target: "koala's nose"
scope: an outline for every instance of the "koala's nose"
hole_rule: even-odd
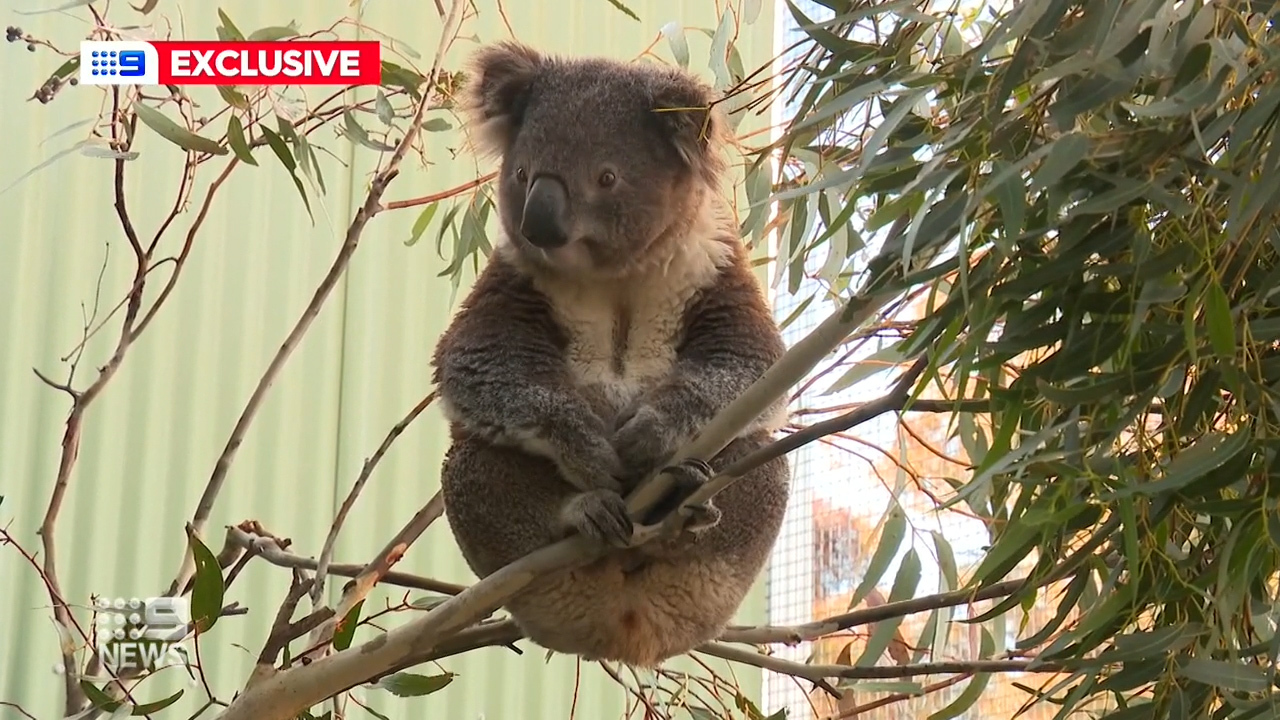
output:
[[[568,240],[565,218],[568,204],[568,193],[563,183],[556,178],[543,175],[534,178],[526,195],[520,233],[531,243],[539,248],[552,249],[565,245]]]

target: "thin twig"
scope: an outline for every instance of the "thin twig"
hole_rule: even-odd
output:
[[[411,409],[409,413],[391,429],[375,452],[364,463],[360,473],[339,510],[330,528],[317,564],[311,594],[312,606],[319,604],[323,593],[326,577],[338,536],[347,516],[375,468],[396,440],[407,428],[435,399],[436,393],[432,392]]]
[[[383,549],[346,584],[334,615],[330,620],[317,628],[312,638],[312,647],[306,651],[307,659],[315,659],[326,651],[336,629],[337,623],[342,621],[358,603],[365,599],[375,586],[389,574],[393,565],[399,561],[407,550],[435,520],[443,515],[444,505],[442,493],[437,491],[432,497],[386,545]]]
[[[388,202],[383,207],[388,210],[400,209],[433,203],[456,196],[477,188],[492,180],[497,176],[497,172],[488,174],[447,190],[415,198]]]
[[[1073,572],[1099,548],[1109,540],[1120,524],[1119,516],[1112,516],[1095,530],[1090,538],[1054,569],[1038,579],[1030,576],[995,583],[976,590],[965,589],[883,604],[877,607],[867,608],[800,625],[781,627],[729,627],[720,637],[720,641],[761,645],[779,643],[794,645],[855,627],[921,612],[1013,595],[1025,589],[1039,588],[1065,578]]]
[[[826,678],[861,679],[879,679],[902,678],[939,674],[990,672],[1039,672],[1054,673],[1061,672],[1064,668],[1061,664],[1029,660],[980,660],[926,663],[890,666],[810,665],[731,646],[711,643],[697,647],[698,652],[814,681]]]
[[[290,553],[279,548],[272,539],[255,535],[235,526],[228,526],[226,543],[248,551],[236,564],[240,568],[247,558],[258,557],[272,565],[288,569],[316,570],[317,560]],[[451,595],[461,592],[467,586],[402,572],[388,571],[377,582],[384,584]],[[328,571],[330,575],[352,578],[356,578],[370,568],[369,564],[343,563],[330,563]]]

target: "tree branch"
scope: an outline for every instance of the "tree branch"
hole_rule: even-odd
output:
[[[782,627],[730,627],[719,637],[723,641],[760,645],[778,643],[793,645],[817,639],[846,629],[921,612],[1013,595],[1025,589],[1042,587],[1067,577],[1109,539],[1120,524],[1119,516],[1112,516],[1095,530],[1091,537],[1054,569],[1038,579],[1028,576],[996,583],[977,589],[965,589],[883,604],[876,607],[863,609],[796,626]]]
[[[903,678],[937,674],[990,672],[1039,672],[1056,673],[1065,669],[1060,664],[1027,660],[979,660],[914,664],[891,666],[809,665],[717,643],[710,643],[697,647],[698,652],[817,682],[830,678],[855,679],[880,679]]]
[[[247,551],[272,565],[288,569],[316,570],[317,560],[281,550],[271,538],[255,535],[235,526],[228,526],[224,549],[228,546]],[[467,586],[402,572],[387,571],[377,582],[401,587],[451,595],[456,595]],[[370,568],[370,564],[342,563],[330,563],[328,570],[329,574],[341,577],[356,578]]]

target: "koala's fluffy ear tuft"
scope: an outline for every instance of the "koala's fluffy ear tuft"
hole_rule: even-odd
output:
[[[713,185],[719,181],[726,166],[723,154],[727,133],[727,124],[718,105],[713,104],[717,98],[714,90],[697,79],[681,73],[674,73],[659,80],[654,92],[654,112],[660,132],[672,145],[687,167],[702,180]]]
[[[505,151],[521,121],[527,103],[529,88],[547,62],[546,58],[531,47],[512,41],[502,41],[481,48],[472,56],[467,73],[467,79],[460,93],[460,107],[468,121],[477,151],[482,154],[497,156]]]

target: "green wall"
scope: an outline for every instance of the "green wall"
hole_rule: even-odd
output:
[[[266,150],[257,152],[260,167],[239,167],[215,200],[175,293],[90,410],[60,524],[58,561],[65,594],[83,605],[91,594],[143,596],[161,591],[176,570],[184,548],[183,526],[255,384],[333,260],[343,231],[364,192],[375,155],[325,129],[313,140],[338,156],[320,155],[329,194],[313,201],[313,226],[289,177]],[[418,210],[398,210],[379,215],[368,228],[354,263],[275,384],[231,470],[206,539],[217,551],[223,525],[256,518],[304,555],[317,555],[336,507],[387,430],[430,390],[428,360],[449,315],[451,287],[433,241],[438,218],[414,247],[404,245]],[[106,250],[99,315],[109,311],[129,284],[133,259],[112,210],[112,161],[71,154],[0,194],[0,343],[0,519],[28,552],[40,549],[36,533],[55,477],[68,398],[38,382],[31,368],[65,380],[65,356],[82,335],[82,306],[91,309]],[[445,692],[402,702],[385,693],[362,693],[375,708],[392,717],[568,718],[578,664],[570,657],[551,658],[526,642],[523,657],[504,649],[485,649],[442,664],[460,677]],[[642,21],[630,19],[605,0],[558,4],[506,1],[502,7],[517,37],[546,49],[632,58],[654,41],[665,22],[714,29],[719,16],[714,0],[627,0]],[[60,715],[57,639],[40,579],[15,548],[0,547],[0,701],[18,703],[42,720]],[[0,136],[6,141],[0,188],[85,135],[81,127],[43,142],[56,131],[99,112],[102,95],[96,88],[66,88],[49,106],[26,100],[61,61],[51,53],[8,44],[0,73]],[[341,562],[364,562],[433,492],[446,438],[439,412],[432,407],[400,438],[356,504],[335,556]],[[249,615],[224,619],[200,645],[211,683],[224,700],[243,683],[288,584],[288,571],[254,560],[227,597],[251,608]],[[175,147],[144,128],[135,147],[142,155],[128,166],[130,212],[144,239],[151,236],[173,202],[183,158]],[[440,191],[475,177],[476,167],[453,132],[429,136],[428,167],[412,156],[386,196],[392,200]],[[243,31],[296,20],[304,30],[325,26],[352,10],[346,0],[295,3],[225,0],[219,5]],[[363,22],[413,46],[428,67],[440,27],[433,3],[367,2]],[[61,0],[6,0],[5,22],[71,49],[87,30],[85,8],[27,16],[15,12],[57,7]],[[474,581],[440,521],[409,551],[397,569],[463,583]],[[625,697],[597,666],[582,664],[578,718],[616,717]],[[160,1],[157,11],[192,38],[215,37],[216,3]],[[767,61],[772,52],[772,12],[767,6],[755,25],[743,28],[737,44],[748,68]],[[476,0],[480,18],[468,20],[461,35],[488,42],[508,35],[494,0]],[[75,381],[83,388],[110,354],[119,316],[90,344]],[[180,216],[160,247],[161,255],[177,252],[195,209]],[[708,37],[689,32],[693,68],[707,68]],[[192,201],[199,202],[225,158],[200,171]],[[742,621],[763,620],[763,595],[759,591],[744,609]],[[143,684],[143,700],[179,686],[156,678]],[[122,25],[142,17],[115,1],[109,18]],[[395,589],[375,591],[365,609],[400,599]],[[446,59],[454,69],[475,42],[462,39]],[[736,677],[757,694],[759,675],[735,667]],[[156,270],[149,303],[168,270]],[[199,95],[217,109],[217,95]],[[0,718],[20,716],[0,706]],[[742,129],[763,124],[752,116]]]

